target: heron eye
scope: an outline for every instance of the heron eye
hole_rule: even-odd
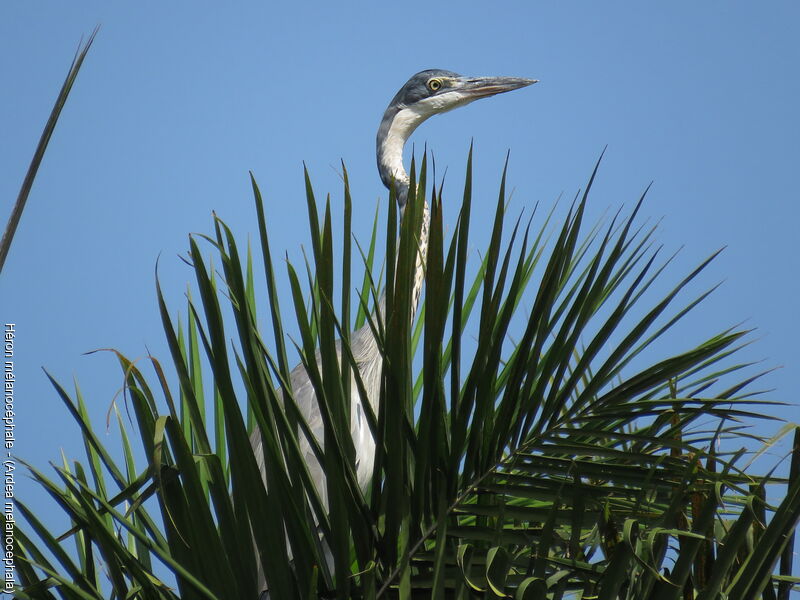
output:
[[[442,81],[439,79],[434,79],[436,78],[429,80],[428,85],[429,89],[434,92],[439,90],[442,86]]]

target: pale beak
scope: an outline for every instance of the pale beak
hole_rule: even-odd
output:
[[[514,90],[537,83],[538,80],[514,77],[477,77],[473,78],[464,78],[459,82],[462,84],[457,87],[458,91],[472,99],[483,98]]]

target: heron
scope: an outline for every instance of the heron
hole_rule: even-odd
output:
[[[538,80],[515,77],[466,77],[449,70],[430,69],[416,73],[400,89],[386,108],[377,133],[376,144],[378,170],[383,184],[394,193],[400,212],[401,222],[405,212],[410,180],[403,164],[403,153],[406,142],[419,125],[434,115],[446,112],[478,100],[531,85]],[[350,348],[373,413],[377,415],[383,359],[371,327],[368,322],[350,335]],[[366,419],[361,397],[351,375],[350,433],[354,442],[357,481],[362,490],[366,490],[372,476],[375,456],[375,442]],[[302,362],[290,372],[291,387],[296,404],[318,442],[324,449],[324,429],[322,417],[313,386]],[[430,217],[427,203],[424,203],[419,237],[410,317],[413,322],[422,289]],[[308,440],[300,433],[300,448],[323,504],[327,506],[327,489],[325,475]],[[260,431],[256,429],[250,438],[262,476],[266,478]],[[263,570],[259,564],[258,582],[264,598],[268,597]],[[385,295],[378,300],[376,311],[381,313],[385,305]],[[336,341],[336,354],[341,363],[341,340]]]

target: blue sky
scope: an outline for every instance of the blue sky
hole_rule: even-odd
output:
[[[411,73],[434,66],[473,75],[514,75],[541,79],[538,85],[440,116],[423,125],[411,140],[434,151],[438,170],[448,167],[448,190],[457,201],[470,139],[475,143],[476,189],[490,215],[506,150],[511,150],[509,182],[515,191],[512,207],[550,206],[562,192],[569,199],[585,183],[600,152],[608,144],[590,209],[590,220],[635,200],[650,181],[655,181],[641,214],[653,221],[663,218],[657,238],[669,252],[683,247],[663,291],[688,269],[720,247],[728,247],[703,277],[706,285],[725,282],[664,349],[665,355],[739,321],[757,329],[742,358],[782,367],[765,380],[775,400],[796,403],[798,390],[798,198],[795,182],[800,158],[798,4],[789,2],[624,3],[480,2],[446,3],[263,3],[159,2],[87,3],[5,2],[0,10],[0,59],[5,91],[0,97],[0,218],[5,220],[80,37],[102,26],[49,147],[0,281],[0,319],[17,323],[17,453],[37,464],[81,453],[78,433],[40,369],[44,366],[65,384],[77,377],[99,427],[122,380],[111,355],[82,355],[95,348],[115,347],[131,357],[168,356],[155,301],[154,266],[159,255],[162,287],[176,312],[192,273],[176,256],[187,248],[187,233],[210,231],[213,209],[241,236],[256,235],[248,175],[253,170],[266,197],[274,253],[298,260],[307,236],[301,167],[305,160],[320,197],[330,191],[335,207],[341,202],[340,159],[348,166],[356,206],[354,230],[366,240],[376,204],[386,195],[375,170],[374,134],[386,104]],[[18,490],[34,508],[45,505],[31,483],[20,480]],[[793,407],[775,409],[778,417],[798,419]],[[476,240],[486,236],[486,219],[477,218]]]

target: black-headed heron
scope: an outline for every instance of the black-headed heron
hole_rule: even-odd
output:
[[[481,98],[489,97],[533,84],[536,80],[512,77],[466,77],[450,71],[431,69],[414,74],[397,93],[385,111],[378,130],[376,143],[378,171],[387,189],[394,185],[398,203],[403,215],[409,184],[409,177],[403,165],[403,152],[406,141],[419,125],[432,116],[470,103]],[[351,349],[373,411],[377,415],[381,383],[382,357],[370,326],[366,324],[350,335]],[[375,453],[375,443],[365,417],[360,395],[353,380],[351,384],[350,430],[356,453],[356,472],[359,485],[365,490],[372,477]],[[291,384],[294,398],[310,429],[320,443],[324,444],[323,423],[314,390],[303,365],[299,364],[291,373]],[[419,249],[412,298],[411,319],[413,319],[421,292],[428,236],[429,213],[427,203],[423,208],[423,219],[419,240]],[[306,438],[299,432],[301,450],[322,501],[327,503],[325,475]],[[260,431],[256,430],[250,438],[263,476],[265,472]],[[259,569],[259,584],[262,590],[266,589],[263,569]],[[341,345],[337,340],[336,349],[341,361]],[[378,303],[378,311],[382,310],[383,301],[383,297]]]

